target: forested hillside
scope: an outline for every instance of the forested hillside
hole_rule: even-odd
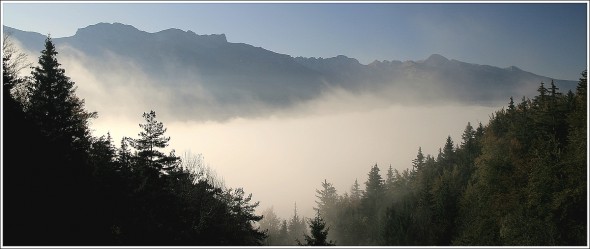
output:
[[[489,124],[475,127],[468,123],[459,143],[453,141],[449,135],[437,156],[424,155],[420,148],[410,167],[401,172],[389,166],[384,178],[378,165],[372,166],[363,188],[357,181],[341,195],[332,184],[325,180],[317,191],[316,209],[326,222],[329,233],[327,238],[334,240],[337,245],[449,246],[587,246],[587,71],[584,71],[575,92],[561,93],[552,81],[548,88],[541,82],[536,96],[532,99],[523,98],[520,103],[515,103],[511,96],[508,108],[500,110],[491,116]],[[287,221],[281,221],[270,208],[265,211],[265,218],[261,221],[262,227],[269,230],[269,236],[266,240],[266,245],[294,245],[291,230],[287,230]],[[297,224],[297,210],[288,224]]]
[[[240,188],[234,189],[220,186],[194,158],[181,159],[172,151],[165,153],[170,137],[165,137],[166,127],[156,119],[155,111],[144,112],[145,123],[141,124],[137,138],[125,137],[121,142],[121,146],[116,148],[110,136],[93,137],[88,126],[97,113],[86,110],[82,99],[75,95],[76,87],[57,60],[57,52],[51,39],[47,37],[43,51],[29,78],[20,78],[17,73],[23,67],[20,53],[5,39],[3,50],[3,179],[4,207],[3,231],[4,245],[36,246],[45,245],[59,246],[72,245],[259,245],[266,235],[254,226],[262,218],[253,213],[259,203],[250,203],[251,197]]]
[[[283,221],[268,209],[263,216],[254,214],[257,202],[251,203],[252,195],[239,188],[228,188],[217,182],[195,158],[181,158],[167,148],[171,138],[166,136],[166,129],[153,110],[143,113],[144,123],[140,124],[137,136],[123,138],[118,148],[109,135],[94,137],[90,131],[91,121],[99,114],[85,109],[84,100],[76,96],[76,84],[69,78],[57,59],[57,50],[48,37],[30,77],[20,78],[18,71],[24,68],[18,52],[5,40],[3,51],[3,213],[3,237],[5,245],[37,246],[44,245],[243,245],[385,245],[402,246],[419,245],[554,246],[587,245],[587,71],[583,72],[575,92],[561,93],[553,82],[540,83],[537,96],[515,103],[511,97],[508,107],[493,114],[488,125],[466,126],[461,141],[455,142],[449,136],[437,155],[424,155],[420,149],[408,169],[400,172],[389,166],[383,176],[378,165],[371,166],[366,183],[356,181],[340,195],[327,176],[317,191],[316,217],[312,220],[300,217],[295,206],[293,217]]]

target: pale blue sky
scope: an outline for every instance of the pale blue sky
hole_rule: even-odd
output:
[[[246,43],[293,56],[318,57],[331,57],[342,54],[357,59],[366,65],[374,60],[421,60],[436,52],[448,58],[473,63],[505,67],[513,65],[540,75],[561,79],[577,80],[582,70],[587,67],[587,5],[583,3],[485,4],[481,3],[451,4],[351,3],[117,3],[2,3],[2,24],[23,30],[38,32],[44,34],[51,33],[53,37],[73,36],[77,29],[101,22],[121,22],[149,32],[172,28],[191,30],[198,34],[212,34],[225,33],[230,42]]]

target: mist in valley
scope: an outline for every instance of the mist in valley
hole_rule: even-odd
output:
[[[99,115],[92,123],[91,128],[95,136],[110,134],[117,145],[123,136],[137,137],[142,112],[154,110],[167,129],[167,135],[171,137],[169,149],[175,149],[177,154],[202,154],[204,161],[222,177],[228,187],[240,186],[253,195],[253,199],[260,202],[259,212],[271,206],[280,217],[287,219],[292,214],[295,202],[301,215],[309,218],[314,216],[315,192],[327,178],[341,193],[348,192],[356,178],[361,184],[366,181],[368,170],[376,163],[384,171],[390,166],[401,171],[410,167],[419,147],[427,154],[436,155],[449,135],[458,142],[467,122],[486,124],[493,112],[504,105],[505,100],[489,105],[468,105],[450,100],[434,103],[420,94],[408,92],[402,93],[390,88],[385,92],[354,93],[336,88],[325,91],[317,98],[281,108],[266,105],[256,100],[246,101],[234,106],[221,106],[200,87],[199,76],[187,70],[166,82],[155,80],[155,76],[143,71],[130,60],[111,55],[110,60],[97,61],[72,48],[63,47],[59,55],[60,61],[73,81],[77,82],[77,94],[85,100],[88,110],[97,111]],[[399,95],[414,101],[403,103],[391,95]],[[441,96],[449,93],[438,91]]]
[[[84,109],[98,112],[98,117],[90,120],[89,129],[97,147],[108,133],[119,157],[126,141],[135,148],[140,144],[143,121],[150,122],[148,112],[154,111],[171,139],[165,153],[185,160],[185,164],[202,167],[221,189],[190,190],[186,201],[210,211],[214,209],[196,193],[210,193],[229,205],[228,212],[239,218],[242,210],[264,216],[261,220],[247,214],[246,224],[265,229],[266,239],[260,234],[251,235],[248,227],[243,237],[252,241],[225,241],[227,230],[204,244],[291,245],[304,241],[303,232],[310,235],[311,218],[322,219],[333,228],[327,238],[341,245],[463,245],[476,241],[486,245],[502,242],[527,244],[516,224],[529,214],[513,202],[519,193],[532,199],[527,205],[536,205],[537,187],[550,180],[547,172],[538,173],[534,170],[552,169],[573,178],[575,169],[564,173],[550,166],[535,168],[531,166],[560,159],[560,155],[540,154],[536,148],[525,151],[526,146],[541,144],[572,158],[567,164],[581,166],[581,153],[574,144],[579,144],[579,109],[584,84],[565,80],[555,80],[523,71],[516,67],[503,68],[465,63],[436,54],[418,61],[381,61],[366,65],[345,56],[329,58],[293,58],[241,44],[228,43],[224,35],[214,35],[215,42],[205,46],[225,46],[240,55],[256,51],[264,54],[251,63],[233,63],[233,54],[225,55],[208,68],[194,66],[206,60],[154,52],[152,61],[142,61],[136,56],[106,49],[90,50],[63,37],[57,45],[59,63],[76,86],[75,94],[85,101]],[[486,205],[477,206],[482,197],[488,203],[500,203],[500,199],[521,214],[498,215],[497,221],[513,230],[502,231],[501,239],[485,237],[469,227],[471,220],[481,222],[473,226],[487,227]],[[115,245],[125,235],[131,244],[142,240],[140,235],[124,230],[124,225],[142,227],[143,223],[116,217],[112,223],[104,224],[103,236]],[[490,184],[511,184],[525,178],[530,195],[519,190],[496,195],[488,193]],[[188,186],[171,184],[170,191],[184,196],[186,189],[201,187],[194,176],[183,178],[161,170],[158,179],[165,175],[175,182],[190,179]],[[580,203],[569,197],[554,198],[555,202],[579,213]],[[36,61],[38,54],[14,39],[17,49],[27,54],[30,61]],[[529,141],[546,129],[553,132],[550,139]],[[208,229],[192,224],[187,226],[206,238]],[[167,30],[165,34],[194,36],[192,31]],[[531,235],[544,244],[551,244],[540,231]],[[141,193],[146,180],[139,179],[140,191],[131,187],[130,193]],[[504,170],[524,161],[524,165],[513,173]],[[564,242],[579,244],[579,236],[573,235]],[[289,233],[300,233],[284,241],[287,223]],[[230,221],[206,223],[234,227]],[[530,153],[531,160],[522,160],[518,153]],[[124,172],[118,158],[114,172]],[[574,188],[581,189],[581,179],[574,178]],[[242,64],[225,73],[216,70]],[[106,174],[98,167],[91,174]],[[126,169],[143,177],[141,170]],[[574,195],[582,192],[551,191]],[[376,182],[380,190],[372,193]],[[302,221],[293,218],[296,211]],[[147,233],[160,234],[159,229]],[[14,90],[17,100],[20,89]]]

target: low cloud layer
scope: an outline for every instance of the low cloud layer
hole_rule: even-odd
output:
[[[70,47],[59,47],[59,59],[66,71],[78,87],[77,94],[86,100],[86,109],[99,112],[99,118],[93,121],[91,128],[98,137],[110,131],[117,145],[122,136],[137,137],[142,112],[156,110],[159,119],[168,129],[167,133],[171,138],[170,148],[181,154],[185,152],[202,153],[205,161],[223,178],[229,187],[242,187],[253,194],[254,200],[261,201],[260,211],[273,205],[278,215],[285,218],[291,215],[296,201],[300,213],[307,217],[312,217],[316,190],[324,179],[331,181],[342,195],[356,179],[363,184],[371,166],[378,163],[383,177],[389,164],[400,171],[410,166],[419,146],[428,154],[436,154],[449,134],[457,143],[466,124],[488,123],[489,115],[498,107],[466,106],[450,101],[433,104],[419,103],[425,97],[384,88],[384,91],[359,91],[353,93],[342,88],[327,88],[316,98],[279,107],[269,105],[255,99],[244,98],[237,104],[228,104],[211,97],[202,86],[200,77],[197,72],[177,70],[170,64],[168,72],[174,72],[175,77],[165,84],[152,72],[144,71],[132,61],[113,54],[108,54],[108,59],[96,60]],[[396,97],[415,101],[404,105],[396,104]],[[433,90],[429,95],[444,94],[440,91]]]
[[[171,120],[180,121],[206,121],[225,122],[241,118],[248,119],[316,112],[310,104],[327,99],[339,101],[347,98],[346,94],[352,94],[352,99],[367,97],[365,102],[344,109],[370,109],[395,104],[414,106],[433,106],[454,104],[469,105],[496,106],[506,103],[510,95],[519,100],[522,95],[534,95],[540,81],[548,83],[549,78],[522,71],[516,67],[502,68],[466,63],[435,54],[423,60],[413,61],[376,61],[368,65],[360,64],[358,60],[341,55],[331,58],[295,58],[246,44],[228,42],[224,36],[204,36],[176,29],[171,29],[153,33],[143,32],[129,25],[101,23],[80,29],[74,36],[54,39],[60,53],[61,61],[78,81],[80,96],[101,101],[88,103],[88,107],[99,112],[110,110],[122,117],[152,109]],[[22,39],[25,46],[32,49],[42,45],[43,35],[24,32],[6,27],[17,39]],[[575,82],[557,82],[562,91],[575,87]],[[333,105],[329,112],[334,112],[338,105]]]
[[[456,106],[422,107],[398,106],[394,105],[371,110],[313,114],[307,116],[281,117],[272,117],[257,119],[241,119],[223,123],[172,122],[168,124],[170,134],[173,138],[172,145],[179,150],[189,149],[203,153],[207,162],[214,166],[230,185],[241,186],[254,193],[255,198],[262,201],[263,206],[273,205],[281,217],[286,217],[292,213],[293,203],[297,202],[301,212],[309,218],[312,214],[312,208],[315,204],[315,190],[321,187],[320,183],[325,179],[334,184],[340,192],[348,191],[356,178],[362,185],[371,166],[376,163],[380,166],[384,178],[388,166],[401,170],[411,166],[411,160],[415,158],[419,145],[427,153],[435,155],[444,142],[447,135],[451,135],[456,142],[460,142],[460,136],[468,121],[486,123],[493,108],[485,107],[464,107]],[[361,104],[354,102],[339,103],[343,106]],[[338,103],[327,101],[324,105],[331,106]]]

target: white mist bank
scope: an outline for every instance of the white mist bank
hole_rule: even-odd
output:
[[[235,118],[225,122],[207,121],[198,118],[199,113],[218,110],[199,87],[199,77],[189,72],[178,75],[177,81],[191,82],[193,89],[183,89],[184,97],[204,98],[202,106],[190,106],[195,118],[177,117],[174,108],[183,103],[175,93],[174,86],[157,82],[131,62],[113,55],[110,61],[96,61],[72,49],[62,48],[59,59],[67,73],[78,86],[77,95],[86,100],[86,109],[98,112],[99,118],[92,121],[91,128],[96,136],[111,134],[117,146],[123,136],[136,137],[140,129],[138,124],[143,123],[142,113],[151,110],[156,110],[158,120],[163,122],[171,139],[167,152],[174,148],[178,156],[188,152],[203,155],[206,163],[210,165],[225,182],[228,187],[242,187],[248,193],[253,193],[253,200],[261,202],[258,213],[271,205],[280,217],[287,219],[292,215],[295,201],[301,215],[312,218],[316,199],[315,190],[320,188],[324,179],[334,184],[340,195],[349,190],[356,178],[363,188],[371,166],[377,163],[384,178],[389,164],[400,171],[411,166],[411,160],[415,158],[419,145],[428,154],[436,155],[449,134],[457,144],[468,121],[475,127],[479,121],[485,125],[497,107],[463,106],[457,104],[439,105],[405,106],[392,104],[396,100],[373,94],[353,94],[336,89],[325,92],[321,98],[308,102],[303,102],[278,112],[272,107],[261,106],[261,115],[254,117]],[[32,61],[36,61],[36,57],[28,57]]]
[[[222,176],[229,187],[242,187],[248,192],[253,193],[254,200],[261,202],[258,212],[273,205],[279,217],[287,218],[292,215],[294,202],[297,202],[299,213],[311,218],[315,204],[315,190],[320,188],[323,180],[333,183],[341,195],[348,190],[356,178],[363,187],[371,166],[378,163],[383,178],[390,164],[400,171],[411,166],[411,160],[415,158],[419,145],[424,153],[436,156],[439,148],[443,146],[447,135],[451,135],[456,144],[460,143],[461,135],[468,121],[475,125],[479,122],[486,124],[490,115],[497,108],[467,106],[413,107],[391,106],[370,111],[284,118],[238,119],[224,123],[172,122],[160,119],[168,129],[167,135],[171,136],[170,146],[180,155],[187,151],[203,154],[206,162]],[[137,113],[135,120],[111,120],[106,112],[91,125],[97,135],[110,131],[117,143],[121,136],[137,136],[142,118]]]

